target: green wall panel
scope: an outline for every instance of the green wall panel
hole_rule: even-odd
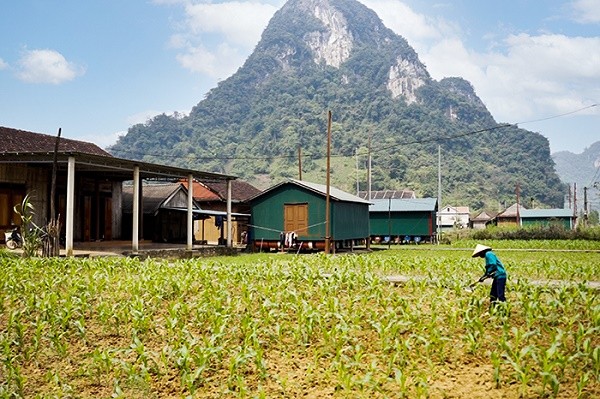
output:
[[[392,212],[389,218],[388,213],[384,212],[370,213],[370,235],[377,236],[388,236],[391,228],[391,235],[394,236],[428,236],[434,233],[433,223],[434,213],[430,212]]]

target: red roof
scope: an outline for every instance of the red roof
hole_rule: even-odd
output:
[[[200,182],[194,181],[193,192],[194,199],[197,201],[209,202],[207,201],[226,201],[227,197],[227,184],[225,181],[221,182]],[[237,202],[243,202],[259,194],[261,191],[248,183],[240,180],[232,180],[232,201]],[[183,185],[187,188],[187,181],[182,180]]]
[[[54,152],[56,137],[48,135],[4,127],[0,127],[0,153],[49,153]],[[102,149],[95,144],[82,141],[69,139],[60,137],[59,152],[63,153],[70,152],[82,153],[96,155],[112,157],[112,155]]]

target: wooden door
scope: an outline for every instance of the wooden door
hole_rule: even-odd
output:
[[[284,204],[284,226],[285,232],[289,232],[294,231],[300,236],[307,235],[308,221],[308,204]]]

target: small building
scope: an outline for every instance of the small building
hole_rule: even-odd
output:
[[[526,208],[519,204],[515,203],[503,211],[498,214],[495,219],[496,223],[498,227],[516,227],[520,225],[520,215]]]
[[[252,219],[250,231],[250,239],[256,249],[270,248],[297,247],[320,249],[325,248],[326,226],[326,198],[327,186],[293,179],[289,179],[270,188],[250,199]],[[332,248],[352,247],[366,242],[369,235],[369,202],[349,193],[330,186],[330,219],[329,223]]]
[[[373,203],[369,208],[370,228],[370,238],[376,242],[411,242],[432,241],[436,231],[437,198],[389,199],[375,199],[370,201]]]
[[[470,219],[470,212],[469,207],[461,206],[447,206],[439,211],[438,216],[440,222],[440,226],[442,231],[446,231],[456,229],[461,229],[469,227]]]
[[[568,229],[573,229],[575,224],[575,217],[572,209],[523,209],[520,213],[521,227],[539,226],[543,227],[554,226],[559,226]]]
[[[206,217],[201,219],[196,225],[195,232],[196,238],[204,243],[211,244],[223,243],[226,229],[226,220],[221,216],[227,209],[227,184],[217,181],[199,181],[195,180],[193,184],[194,201],[205,211]],[[250,208],[249,199],[259,194],[261,191],[248,183],[240,180],[232,180],[231,185],[232,236],[233,242],[240,244],[245,244],[250,218]],[[182,183],[187,189],[188,181],[182,181]],[[209,214],[209,211],[215,211],[215,214]]]
[[[485,229],[487,226],[493,222],[495,215],[491,212],[486,211],[482,211],[470,220],[471,226],[472,229],[479,230]]]

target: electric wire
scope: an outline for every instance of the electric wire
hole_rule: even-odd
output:
[[[401,146],[447,141],[509,127],[515,127],[526,124],[549,120],[574,114],[597,106],[599,104],[595,103],[588,106],[572,111],[543,118],[533,120],[523,121],[511,124],[507,123],[498,124],[485,128],[453,135],[414,140],[403,141],[388,145],[371,149],[371,154],[392,149]],[[215,155],[209,156],[200,156],[196,154],[175,155],[171,155],[160,153],[154,153],[125,150],[116,150],[117,153],[130,154],[142,157],[147,156],[153,156],[163,158],[180,159],[193,159],[197,161],[216,160],[230,161],[231,160],[263,160],[286,159],[296,158],[297,154],[288,154],[257,156],[219,156]],[[315,160],[326,158],[324,154],[303,154],[303,158]],[[332,158],[340,158],[364,155],[367,153],[357,153],[352,155],[336,154],[331,155]]]

